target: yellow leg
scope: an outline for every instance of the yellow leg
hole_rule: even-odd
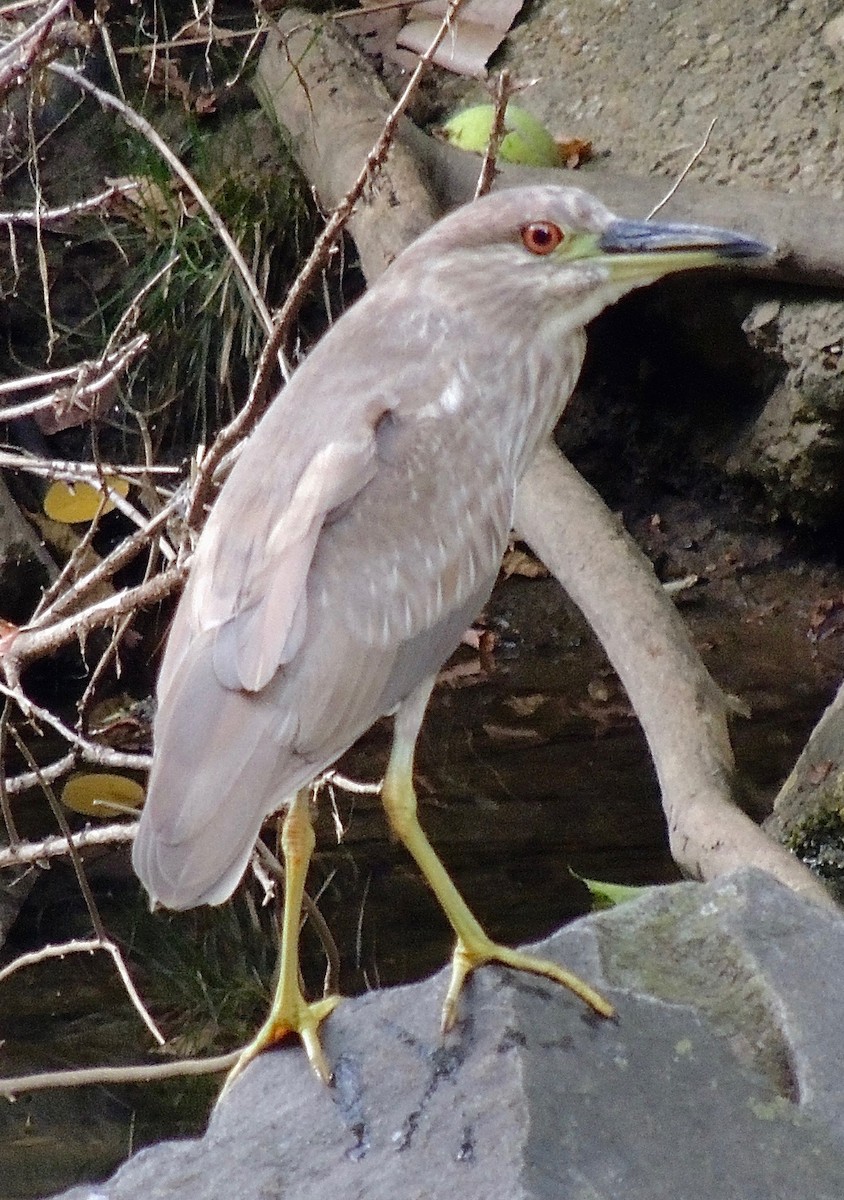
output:
[[[613,1006],[583,980],[552,961],[528,955],[492,941],[469,909],[428,840],[418,821],[416,797],[412,781],[413,761],[416,738],[431,689],[429,682],[407,700],[397,715],[392,753],[382,789],[382,800],[392,829],[416,861],[458,937],[452,959],[452,974],[443,1009],[442,1026],[444,1032],[452,1027],[456,1019],[459,994],[469,974],[486,963],[495,962],[558,982],[570,990],[602,1017],[614,1016]]]
[[[298,950],[302,903],[307,872],[315,841],[309,812],[307,792],[299,792],[291,802],[284,819],[281,839],[285,870],[285,888],[279,975],[269,1016],[255,1038],[245,1049],[227,1078],[223,1091],[227,1090],[249,1062],[264,1050],[294,1033],[301,1039],[312,1066],[322,1081],[329,1084],[331,1074],[319,1041],[318,1027],[339,1003],[340,996],[330,996],[312,1003],[306,1002],[300,987]]]

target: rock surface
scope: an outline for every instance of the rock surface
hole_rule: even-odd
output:
[[[784,844],[789,845],[827,881],[827,885],[840,901],[844,896],[844,686],[842,686],[814,729],[808,742],[777,797],[772,814],[766,823],[767,831]]]
[[[651,891],[626,906],[582,920],[549,940],[546,950],[606,989],[618,1006],[619,1023],[592,1021],[572,998],[544,982],[491,969],[480,972],[463,997],[463,1021],[444,1041],[437,1032],[437,1011],[445,986],[443,975],[417,985],[375,993],[342,1005],[325,1026],[325,1047],[337,1077],[333,1092],[318,1087],[302,1054],[292,1047],[260,1058],[215,1111],[203,1139],[155,1146],[137,1154],[108,1183],[64,1192],[65,1200],[122,1200],[131,1196],[255,1200],[283,1195],[288,1200],[372,1200],[459,1197],[463,1200],[767,1200],[839,1200],[844,1186],[844,1031],[838,1012],[844,959],[844,922],[807,904],[757,872],[743,872],[714,885],[682,884]]]

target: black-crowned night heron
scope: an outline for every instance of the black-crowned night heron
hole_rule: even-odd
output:
[[[732,231],[620,220],[595,199],[573,187],[545,186],[502,191],[469,204],[439,222],[400,255],[374,287],[334,325],[281,392],[246,445],[211,512],[171,631],[158,685],[155,759],[134,852],[135,869],[154,900],[174,909],[224,902],[242,877],[264,818],[285,807],[282,841],[286,871],[280,976],[270,1016],[242,1061],[289,1033],[298,1033],[318,1074],[329,1077],[316,1030],[338,1000],[305,1001],[298,978],[298,932],[305,877],[314,842],[305,788],[382,715],[395,713],[394,742],[381,794],[391,829],[417,862],[457,935],[442,1025],[453,1024],[459,992],[470,971],[493,961],[560,981],[603,1016],[613,1009],[598,993],[558,965],[493,943],[468,909],[418,823],[412,775],[415,742],[437,672],[488,599],[508,540],[515,489],[539,442],[552,432],[582,367],[586,323],[624,294],[667,273],[764,255],[769,247]]]

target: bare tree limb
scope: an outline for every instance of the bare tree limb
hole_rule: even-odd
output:
[[[650,563],[596,493],[551,443],[541,449],[518,490],[515,515],[517,528],[565,588],[591,625],[622,681],[646,735],[659,778],[672,855],[683,871],[696,879],[711,879],[743,866],[756,865],[806,897],[834,908],[834,902],[820,881],[801,862],[768,836],[732,802],[733,757],[727,724],[728,702],[705,668],[679,616],[655,576]]]

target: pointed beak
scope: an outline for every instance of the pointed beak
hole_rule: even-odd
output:
[[[655,277],[676,271],[714,265],[724,262],[770,256],[774,249],[762,241],[734,231],[705,226],[636,221],[618,218],[613,220],[597,239],[596,253],[610,269],[613,278]]]
[[[772,247],[758,240],[730,230],[705,226],[634,221],[619,218],[613,221],[598,239],[601,251],[610,254],[653,254],[695,252],[704,251],[723,259],[750,258],[771,255]]]

